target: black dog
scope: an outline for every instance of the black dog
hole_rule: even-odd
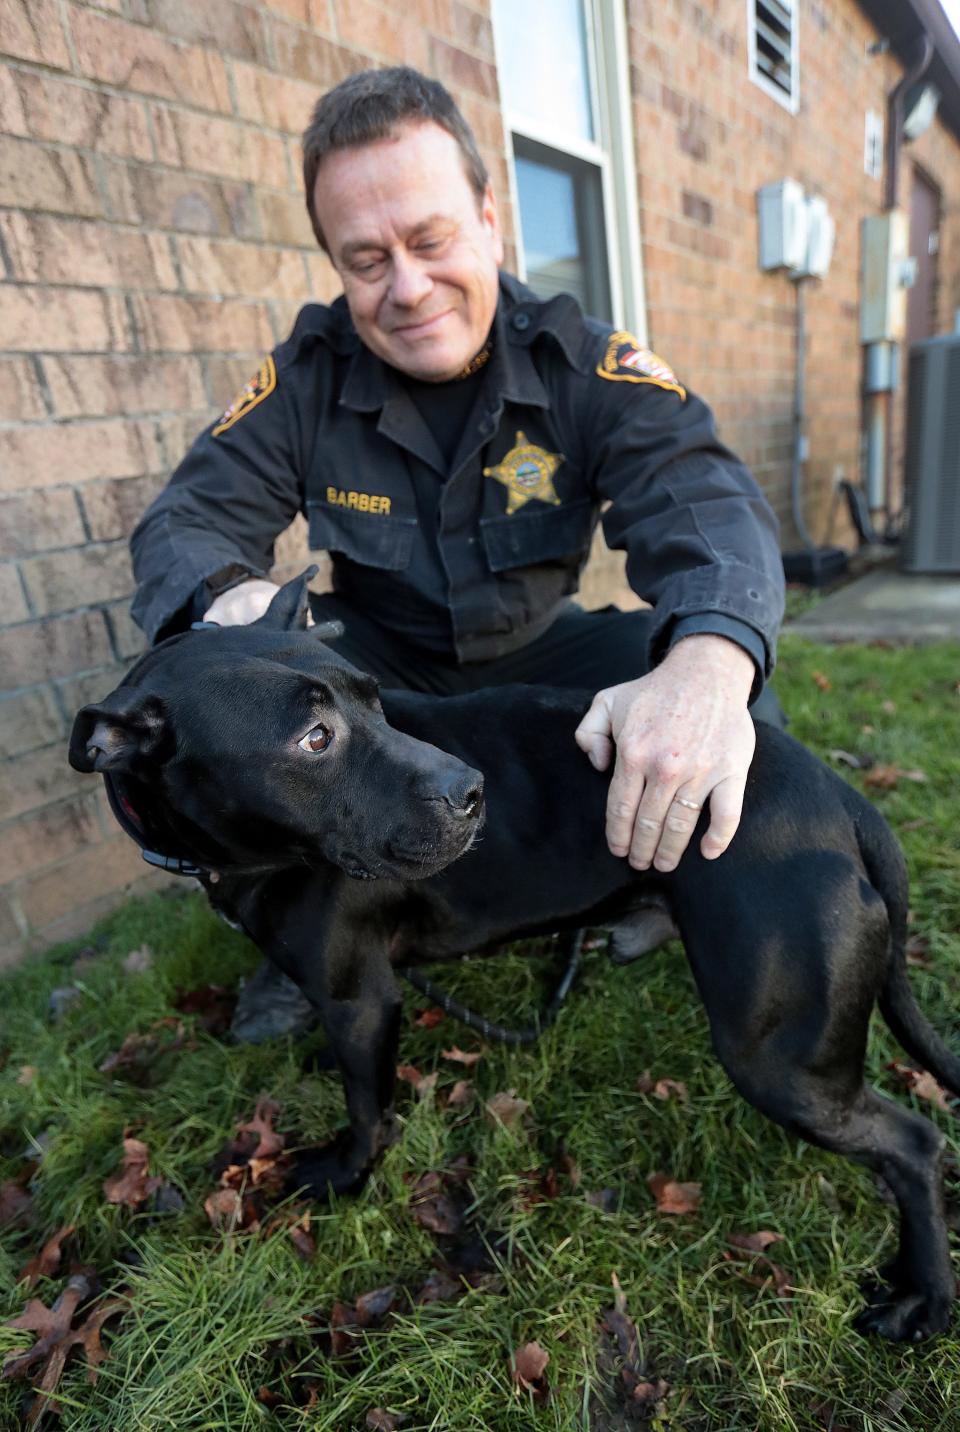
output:
[[[381,708],[375,685],[307,631],[305,578],[284,587],[256,624],[175,635],[140,659],[116,692],[76,717],[69,758],[77,770],[106,772],[147,845],[196,864],[213,905],[231,918],[302,988],[318,1009],[344,1081],[350,1125],[330,1146],[305,1156],[296,1180],[318,1196],[358,1189],[390,1136],[400,1001],[392,966],[462,953],[526,934],[592,925],[613,927],[616,952],[629,956],[631,918],[642,894],[659,893],[676,919],[710,1021],[715,1051],[741,1094],[763,1113],[809,1141],[864,1163],[881,1174],[896,1195],[901,1221],[899,1252],[857,1325],[893,1339],[917,1340],[946,1328],[954,1295],[941,1186],[942,1134],[926,1119],[878,1095],[862,1081],[868,1021],[875,1003],[904,1047],[954,1093],[960,1093],[960,1060],[948,1052],[913,1002],[905,966],[906,876],[900,851],[880,813],[799,744],[769,726],[760,726],[739,833],[722,859],[706,862],[693,842],[674,873],[636,872],[608,852],[603,835],[607,782],[580,753],[572,737],[589,697],[518,686],[449,699],[385,691]]]

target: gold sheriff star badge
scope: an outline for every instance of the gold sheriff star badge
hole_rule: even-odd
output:
[[[508,491],[506,513],[512,514],[533,498],[559,506],[561,500],[554,489],[553,476],[563,459],[563,454],[551,453],[528,441],[523,431],[517,431],[515,444],[498,465],[483,468],[484,476],[492,477],[506,486]]]

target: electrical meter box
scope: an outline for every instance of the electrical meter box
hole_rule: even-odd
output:
[[[833,249],[835,234],[835,223],[828,211],[826,202],[822,197],[817,196],[807,199],[808,239],[804,267],[805,275],[822,279],[828,271]]]
[[[760,267],[766,271],[786,268],[791,271],[802,272],[806,265],[809,221],[806,200],[802,186],[795,180],[786,179],[762,187],[758,192]]]
[[[907,291],[914,281],[916,266],[909,256],[909,225],[906,210],[894,209],[884,214],[863,219],[861,230],[861,342],[902,341],[906,337]]]

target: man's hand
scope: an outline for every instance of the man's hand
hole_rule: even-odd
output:
[[[743,649],[722,637],[706,634],[682,638],[649,675],[599,692],[575,734],[578,744],[598,770],[607,770],[615,749],[616,762],[608,796],[606,834],[611,853],[628,857],[633,868],[671,871],[679,862],[706,802],[710,802],[710,825],[700,844],[702,856],[711,860],[724,852],[738,829],[747,775],[755,747],[755,732],[747,705],[756,667]]]
[[[204,614],[203,620],[217,623],[221,625],[249,624],[263,615],[279,589],[277,585],[264,579],[252,578],[241,583],[218,596]]]

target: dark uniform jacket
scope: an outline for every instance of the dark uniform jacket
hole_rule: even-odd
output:
[[[783,602],[783,577],[774,516],[747,469],[718,442],[708,406],[683,389],[670,370],[629,335],[584,316],[571,296],[544,301],[504,273],[485,378],[451,464],[446,461],[400,376],[358,341],[344,300],[303,308],[288,340],[279,346],[223,416],[202,433],[131,537],[138,588],[132,612],[152,640],[180,629],[219,590],[247,574],[264,576],[271,568],[274,540],[300,510],[306,513],[311,547],[331,552],[335,590],[414,645],[462,663],[491,659],[525,645],[546,628],[577,585],[600,510],[607,544],[628,552],[627,573],[632,589],[654,606],[650,660],[655,663],[678,636],[701,630],[731,636],[754,656],[761,678],[770,671]]]

